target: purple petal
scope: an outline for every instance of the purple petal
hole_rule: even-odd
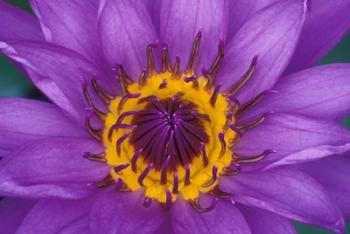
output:
[[[256,173],[242,174],[233,178],[226,178],[222,179],[222,188],[226,191],[234,193],[233,199],[238,202],[248,206],[261,208],[267,210],[294,220],[317,225],[331,229],[339,233],[343,232],[345,223],[341,212],[336,204],[328,196],[321,185],[311,177],[299,171],[285,168]]]
[[[277,152],[269,155],[256,166],[268,165],[267,164],[281,160],[273,166],[286,164],[297,163],[313,160],[332,155],[335,153],[343,153],[349,151],[350,132],[339,124],[335,122],[328,121],[309,118],[298,115],[275,113],[267,116],[264,122],[259,126],[245,133],[235,147],[235,152],[244,155],[259,155],[267,149],[274,150]]]
[[[261,234],[259,233],[268,234],[297,234],[296,230],[289,220],[285,218],[268,211],[263,210],[258,208],[253,208],[245,206],[239,206],[240,210],[244,216],[253,234]]]
[[[349,159],[341,157],[332,157],[315,162],[311,163],[307,163],[298,165],[298,168],[314,177],[318,181],[327,189],[327,191],[333,199],[338,205],[342,211],[346,219],[350,219],[350,199],[349,201],[350,193],[350,163]]]
[[[260,1],[252,0],[236,0],[234,1],[228,1],[229,5],[229,22],[230,22],[228,30],[228,39],[231,39],[234,35],[246,21],[259,11],[265,7],[277,1],[278,0],[258,0]]]
[[[286,71],[288,73],[294,72],[311,66],[326,54],[331,49],[349,32],[350,26],[350,1],[336,0],[331,1],[327,0],[311,0],[311,11],[306,20],[300,39],[298,46]]]
[[[19,227],[16,233],[21,234],[52,233],[87,233],[85,228],[84,232],[68,232],[69,228],[74,227],[80,226],[84,226],[84,220],[86,228],[88,225],[88,219],[85,218],[89,216],[92,204],[95,199],[94,197],[91,198],[89,198],[71,201],[67,200],[51,199],[53,200],[43,200],[37,203],[33,209],[28,213],[23,222]],[[84,229],[70,229],[71,231],[76,230],[84,230]]]
[[[331,65],[325,65],[301,71],[280,79],[273,89],[278,92],[267,94],[263,100],[245,116],[254,116],[268,111],[281,112],[292,112],[319,118],[332,119],[338,120],[346,116],[350,111],[347,107],[350,102],[350,84],[348,80],[350,72],[350,64],[335,64]]]
[[[4,198],[4,199],[0,201],[0,221],[1,233],[15,233],[15,232],[18,227],[22,222],[27,213],[29,212],[36,203],[36,201],[20,199],[18,198]]]
[[[217,77],[216,83],[222,86],[222,90],[227,90],[237,81],[238,81],[247,70],[254,56],[258,56],[256,71],[251,79],[238,95],[239,100],[242,102],[259,94],[263,91],[272,87],[286,67],[295,49],[304,21],[307,9],[305,1],[286,0],[282,0],[265,8],[250,18],[240,29],[236,34],[227,47],[224,64]]]
[[[70,138],[67,137],[63,138],[57,137],[31,142],[24,145],[4,159],[0,161],[0,194],[7,196],[17,196],[31,198],[36,198],[55,197],[73,199],[84,197],[95,191],[95,182],[97,182],[107,175],[109,168],[103,164],[89,161],[83,157],[84,152],[101,153],[104,149],[96,142],[88,139]]]
[[[134,234],[138,233],[147,234],[153,234],[160,226],[164,217],[163,210],[157,205],[147,208],[143,207],[141,197],[144,197],[139,192],[127,193],[120,193],[115,190],[102,194],[93,205],[92,211],[90,215],[90,225],[92,233],[100,234],[111,233],[130,233]]]
[[[160,29],[161,41],[165,43],[169,46],[169,50],[173,60],[174,61],[175,56],[180,56],[182,68],[185,67],[191,52],[194,39],[199,32],[202,31],[202,41],[199,54],[199,65],[203,64],[207,70],[213,61],[217,53],[220,40],[224,41],[226,38],[228,23],[228,3],[224,0],[209,1],[181,0],[176,1],[170,0],[164,0],[161,8]]]
[[[144,4],[140,1],[112,0],[100,0],[99,21],[99,32],[104,52],[111,68],[115,66],[121,63],[134,80],[138,79],[139,74],[146,65],[146,47],[157,40],[157,37],[150,18]]]
[[[71,122],[67,117],[63,115],[62,111],[52,104],[38,101],[16,98],[4,98],[0,100],[0,133],[1,137],[0,142],[0,151],[9,152],[16,149],[29,141],[37,140],[50,137],[64,136],[71,137],[88,137],[87,132],[85,129],[79,127]]]
[[[3,1],[0,1],[0,41],[17,40],[44,40],[43,35],[40,28],[39,22],[35,18],[35,17],[26,12],[7,3]]]
[[[81,56],[71,50],[45,43],[36,43],[26,42],[6,44],[0,42],[0,50],[8,57],[22,64],[25,68],[31,79],[38,88],[70,116],[74,119],[78,121],[81,126],[84,123],[87,104],[82,92],[82,84],[83,80],[87,81],[99,74],[95,67]]]
[[[67,0],[56,1],[52,0],[41,1],[39,0],[31,0],[31,4],[33,9],[40,21],[43,32],[47,41],[72,49],[87,57],[96,64],[100,65],[103,60],[101,48],[98,38],[97,31],[97,19],[98,7],[91,1]]]
[[[243,216],[240,212],[234,205],[229,202],[225,201],[220,201],[214,209],[208,212],[200,213],[196,211],[190,206],[188,202],[178,199],[176,203],[173,206],[171,211],[172,213],[172,223],[175,234],[189,233],[198,234],[224,233],[247,234],[251,233],[250,229],[245,220]]]

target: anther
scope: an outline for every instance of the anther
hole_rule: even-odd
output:
[[[169,163],[170,157],[170,155],[168,155],[162,167],[161,172],[161,184],[163,185],[167,183],[167,171]]]
[[[147,84],[147,80],[148,76],[147,71],[145,68],[144,70],[142,70],[141,74],[140,72],[138,83],[140,87],[142,87]]]
[[[208,164],[208,159],[205,147],[205,145],[202,141],[200,144],[201,145],[202,157],[203,163],[206,167]]]
[[[193,76],[189,77],[185,77],[184,80],[186,83],[192,82],[193,86],[193,88],[198,90],[199,88],[199,83],[197,79]]]
[[[121,153],[121,144],[129,137],[130,133],[127,133],[123,135],[117,140],[116,146],[117,154],[119,157]]]
[[[208,181],[201,186],[205,188],[207,187],[210,187],[212,185],[216,182],[217,178],[218,167],[215,164],[212,169],[212,178]]]
[[[198,59],[199,49],[201,41],[202,35],[202,31],[199,31],[196,37],[195,38],[192,49],[192,51],[189,58],[185,72],[187,74],[194,74],[194,69],[197,63]]]
[[[159,86],[158,89],[163,89],[167,87],[167,83],[168,84],[166,79],[165,78]]]
[[[216,185],[210,192],[210,194],[216,197],[225,199],[229,199],[233,196],[231,195],[233,194],[225,192],[220,189],[218,185]]]
[[[238,126],[237,126],[233,124],[228,126],[230,127],[229,128],[232,130],[240,137],[242,136],[242,133]]]
[[[109,104],[110,102],[113,98],[113,96],[107,92],[104,88],[101,87],[95,79],[93,79],[91,80],[92,86],[94,90],[103,100],[106,104]]]
[[[146,167],[146,168],[141,174],[138,179],[138,183],[142,186],[143,186],[143,182],[145,178],[152,169],[154,166],[154,164],[152,163],[150,164]]]
[[[195,210],[201,213],[208,212],[214,209],[216,206],[218,202],[218,198],[214,198],[211,202],[210,206],[205,208],[200,205],[199,200],[198,198],[195,199],[190,201],[190,203]]]
[[[253,163],[258,162],[262,160],[267,156],[272,153],[274,153],[277,151],[269,150],[265,150],[264,152],[259,155],[255,156],[243,156],[236,154],[233,155],[233,162],[236,163]]]
[[[151,76],[155,74],[156,67],[155,66],[153,53],[153,49],[158,46],[157,45],[156,43],[151,43],[151,44],[147,46],[146,52],[147,58],[147,65],[148,75]]]
[[[179,57],[177,56],[176,55],[176,60],[174,65],[172,74],[172,78],[179,78],[180,64],[181,61]]]
[[[152,202],[152,199],[148,197],[145,197],[143,204],[143,206],[147,208],[151,206]]]
[[[141,154],[143,150],[144,149],[138,149],[134,154],[132,158],[132,163],[131,161],[132,165],[132,170],[135,172],[137,172],[137,164],[136,166],[137,160]]]
[[[172,196],[170,191],[167,189],[166,190],[166,201],[164,205],[164,209],[169,209],[171,205],[172,200]]]
[[[221,131],[218,135],[219,140],[221,144],[221,149],[219,158],[220,156],[220,158],[225,154],[226,150],[226,145],[227,147],[226,142],[224,137],[224,133],[222,132]]]
[[[160,101],[158,97],[154,95],[152,95],[139,99],[138,104],[140,104],[148,102],[158,102]]]
[[[100,130],[95,129],[91,126],[90,122],[90,118],[88,117],[86,117],[85,124],[85,126],[91,136],[95,138],[96,140],[101,141],[102,139],[102,131]]]
[[[111,142],[112,140],[113,132],[119,129],[133,129],[137,127],[137,125],[121,124],[115,123],[117,124],[115,124],[109,129],[108,134],[108,138]]]
[[[222,41],[221,40],[218,46],[218,52],[216,57],[209,70],[207,71],[205,71],[205,76],[208,80],[207,86],[207,90],[211,88],[213,84],[218,70],[224,58],[224,42]]]
[[[117,68],[117,72],[120,82],[121,88],[124,94],[127,94],[128,92],[127,88],[129,84],[133,83],[133,82],[125,71],[122,65],[118,65]]]
[[[138,98],[142,95],[140,93],[136,93],[134,94],[127,94],[124,96],[123,96],[118,105],[117,110],[119,114],[123,108],[124,105],[128,99],[137,98]]]
[[[241,170],[240,166],[236,164],[233,164],[228,167],[223,168],[223,170],[220,174],[220,176],[234,176],[238,175],[241,171]]]
[[[258,56],[254,56],[248,69],[241,79],[236,82],[229,90],[228,93],[235,94],[245,85],[255,72],[258,58]]]
[[[171,71],[170,61],[168,47],[167,45],[163,45],[163,47],[161,51],[162,65],[162,72]]]
[[[129,164],[127,163],[119,165],[115,167],[114,166],[114,171],[117,173],[127,168],[128,166],[129,168]]]
[[[126,117],[137,114],[138,113],[140,113],[140,111],[136,111],[138,110],[135,111],[123,112],[118,118],[116,122],[117,124],[121,124]]]
[[[179,181],[178,174],[175,170],[173,177],[174,181],[173,184],[173,188],[172,192],[175,194],[179,193],[178,192],[178,185]]]
[[[91,97],[88,91],[87,85],[84,82],[83,85],[83,94],[89,106],[90,107],[91,107],[96,116],[101,120],[104,120],[105,118],[106,113],[103,112],[98,109],[93,102]]]
[[[256,127],[262,123],[266,118],[266,115],[268,114],[264,114],[254,120],[251,121],[242,125],[239,125],[238,128],[241,133],[245,133],[244,132]]]
[[[215,106],[218,96],[220,88],[220,86],[216,86],[212,93],[210,100],[210,102],[211,106],[215,107]]]
[[[185,170],[185,186],[186,186],[190,185],[191,181],[190,183],[190,164],[187,164]]]
[[[115,183],[115,181],[112,175],[110,174],[108,174],[105,178],[98,182],[97,185],[98,188],[102,188],[106,187]]]
[[[83,157],[86,159],[91,160],[89,161],[101,162],[105,163],[107,161],[105,157],[105,152],[104,152],[97,154],[93,154],[89,152],[87,152],[83,154]]]

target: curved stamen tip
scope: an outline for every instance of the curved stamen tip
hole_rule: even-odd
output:
[[[219,200],[218,198],[214,198],[211,202],[212,203],[208,206],[210,207],[202,207],[199,202],[199,201],[198,197],[197,199],[190,201],[190,203],[195,210],[201,213],[208,212],[214,209],[216,206]]]
[[[119,165],[115,167],[114,166],[114,171],[117,172],[119,172],[127,168],[128,166],[129,168],[129,164],[127,163]]]

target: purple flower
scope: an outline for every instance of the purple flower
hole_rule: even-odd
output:
[[[336,122],[349,112],[343,108],[350,102],[350,64],[338,64],[310,67],[342,38],[350,27],[350,2],[321,0],[309,1],[296,0],[244,1],[147,0],[143,1],[109,0],[31,0],[37,18],[0,1],[0,51],[12,60],[53,103],[16,98],[1,98],[0,103],[0,152],[4,158],[0,161],[0,195],[7,197],[0,202],[0,231],[6,233],[257,233],[269,234],[296,233],[289,220],[314,224],[343,234],[345,219],[350,218],[350,162],[345,156],[350,150],[350,132]]]

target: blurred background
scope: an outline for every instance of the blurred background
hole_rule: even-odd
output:
[[[45,98],[23,75],[15,66],[2,56],[0,54],[0,96],[11,96],[24,97],[28,98],[45,100]],[[322,64],[333,63],[346,62],[350,62],[350,34],[346,37],[331,51],[318,63]],[[309,225],[299,224],[301,223],[295,223],[298,233],[303,234],[331,234],[332,232],[314,227]],[[27,0],[7,0],[8,3],[14,4],[26,10],[31,12],[31,10]],[[343,124],[350,128],[350,118],[342,120],[342,124]],[[347,232],[345,232],[350,234],[350,222],[347,226]],[[350,76],[349,81],[350,83]]]

